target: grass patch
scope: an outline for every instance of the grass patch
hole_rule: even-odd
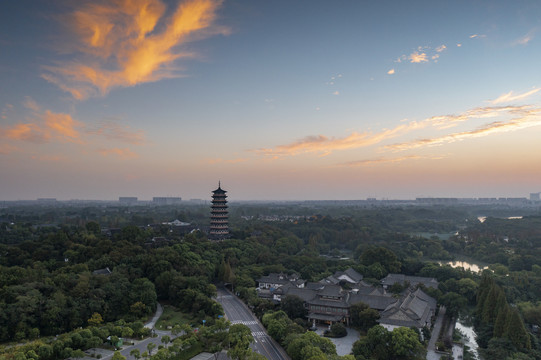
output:
[[[156,324],[156,329],[163,330],[167,330],[169,326],[173,327],[174,325],[187,323],[190,324],[193,320],[192,316],[188,314],[183,313],[174,307],[170,305],[163,305],[163,314],[159,319]]]
[[[192,358],[200,353],[204,351],[202,344],[198,343],[196,343],[188,349],[181,352],[179,355],[176,359],[179,360],[188,360]]]

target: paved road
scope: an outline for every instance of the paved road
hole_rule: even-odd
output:
[[[222,305],[227,319],[233,324],[241,323],[247,326],[251,329],[254,340],[252,347],[256,352],[271,360],[286,360],[290,359],[285,352],[266,332],[264,327],[242,301],[226,290],[218,288],[218,292],[217,301]]]
[[[435,349],[435,345],[441,331],[443,320],[446,310],[445,306],[440,306],[440,309],[438,313],[438,316],[434,325],[427,349],[427,360],[440,360],[441,354],[436,353]]]

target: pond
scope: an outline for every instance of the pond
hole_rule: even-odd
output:
[[[475,338],[476,336],[472,326],[467,326],[462,323],[460,319],[458,320],[456,324],[455,328],[461,332],[465,337],[464,341],[465,343],[469,348],[474,357],[474,359],[481,360],[481,358],[478,353],[478,345]]]
[[[454,268],[458,267],[462,267],[466,270],[469,270],[476,273],[488,268],[488,266],[484,266],[466,261],[462,261],[458,260],[456,261],[440,262],[441,265],[445,264],[449,265]]]

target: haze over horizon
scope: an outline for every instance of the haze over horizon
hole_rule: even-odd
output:
[[[541,190],[541,74],[538,67],[541,50],[541,2],[537,1],[349,1],[339,3],[327,1],[171,0],[60,1],[5,1],[0,4],[0,185],[0,201],[43,198],[112,200],[124,195],[148,199],[157,196],[209,199],[219,180],[233,200],[340,200],[373,198],[412,199],[419,197],[523,197]]]

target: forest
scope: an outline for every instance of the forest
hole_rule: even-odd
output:
[[[325,341],[317,341],[306,331],[309,325],[286,304],[276,305],[255,296],[256,279],[272,272],[296,273],[308,281],[318,281],[338,270],[353,268],[374,284],[390,273],[435,277],[439,282],[439,289],[424,289],[446,307],[449,318],[467,317],[475,326],[481,355],[488,359],[541,359],[538,329],[541,323],[541,216],[538,209],[495,209],[466,206],[387,206],[383,207],[333,206],[301,204],[230,204],[231,239],[210,242],[204,232],[209,220],[209,207],[182,205],[157,207],[135,206],[47,206],[9,205],[0,209],[0,359],[61,359],[84,356],[80,351],[105,344],[112,337],[138,337],[151,335],[142,325],[154,312],[158,303],[171,305],[190,319],[183,325],[184,333],[174,346],[165,346],[147,357],[184,359],[188,350],[229,348],[232,358],[258,358],[249,349],[241,327],[219,321],[224,311],[215,300],[217,286],[229,283],[262,320],[270,335],[274,335],[294,360],[338,358]],[[372,321],[356,323],[362,335],[352,354],[357,360],[390,358],[413,359],[424,358],[424,345],[420,336],[406,332],[387,335]],[[481,274],[449,266],[446,262],[463,257],[488,266]],[[394,342],[392,335],[411,340],[411,350],[396,349],[394,354],[381,352],[382,344]],[[182,233],[165,223],[178,220],[196,225],[193,231]],[[188,326],[203,320],[213,329],[204,334],[195,334]],[[477,217],[488,214],[482,223]]]

